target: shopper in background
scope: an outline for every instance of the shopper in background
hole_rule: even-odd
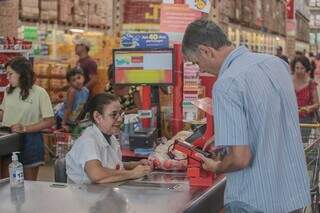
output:
[[[315,58],[314,54],[312,53],[314,52],[309,52],[309,59],[311,67],[310,74],[310,78],[313,79],[314,79],[314,75],[316,67]]]
[[[69,153],[66,156],[66,162],[68,179],[76,183],[103,183],[114,182],[137,178],[149,174],[150,170],[147,160],[142,160],[138,162],[121,162],[122,157],[119,143],[114,136],[120,134],[120,126],[123,121],[123,115],[118,97],[107,93],[103,93],[92,98],[89,105],[90,116],[94,124],[86,129],[76,141]]]
[[[272,55],[251,53],[246,47],[233,47],[224,32],[212,21],[202,19],[195,21],[188,26],[183,39],[182,49],[185,59],[199,65],[201,70],[218,76],[213,91],[213,100],[215,135],[215,145],[227,147],[227,155],[218,161],[198,155],[203,161],[203,168],[214,173],[225,173],[227,180],[225,192],[225,212],[276,212],[289,212],[299,210],[310,203],[309,180],[299,127],[298,110],[296,98],[288,64]]]
[[[82,39],[75,40],[75,51],[77,56],[78,54],[79,58],[79,59],[77,63],[77,66],[83,70],[85,79],[85,87],[89,89],[89,90],[92,95],[92,90],[94,85],[99,82],[98,81],[97,64],[88,54],[89,53],[91,46],[88,40],[81,38]]]
[[[25,57],[17,57],[9,61],[6,67],[7,77],[9,81],[9,86],[5,93],[4,99],[0,108],[1,110],[0,117],[3,125],[11,128],[12,132],[23,133],[21,137],[22,143],[21,161],[24,166],[24,176],[26,180],[36,180],[38,172],[39,166],[44,164],[44,146],[41,131],[52,126],[54,123],[54,115],[49,96],[44,89],[34,84],[35,78],[33,69],[31,64]]]
[[[125,114],[137,113],[138,110],[141,109],[141,102],[140,98],[139,89],[137,86],[115,85],[114,82],[114,68],[113,64],[111,64],[108,69],[108,76],[109,82],[106,87],[106,92],[111,94],[115,94],[120,97],[120,103],[122,107],[122,109],[127,113]]]
[[[316,114],[319,108],[319,98],[317,90],[317,83],[310,78],[309,74],[311,70],[311,65],[307,57],[302,56],[294,59],[291,64],[291,68],[293,75],[293,81],[295,89],[298,105],[299,111],[299,115],[300,123],[313,123],[316,117]],[[301,134],[304,142],[308,142],[311,129],[301,128]]]
[[[84,75],[82,69],[77,67],[72,69],[67,73],[66,78],[69,84],[69,89],[68,89],[65,102],[63,103],[57,111],[55,116],[56,118],[56,124],[58,129],[62,128],[68,131],[70,126],[75,126],[80,119],[84,112],[84,108],[87,102],[89,95],[89,91],[84,85]]]
[[[283,48],[280,46],[279,45],[276,49],[276,56],[280,58],[286,62],[289,63],[288,57],[283,54]]]
[[[295,55],[294,58],[305,56],[304,53],[298,50],[299,51],[295,51]]]

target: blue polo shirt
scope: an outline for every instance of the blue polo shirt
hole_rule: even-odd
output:
[[[264,212],[285,213],[304,207],[310,202],[309,180],[299,126],[298,109],[293,84],[288,65],[282,60],[270,55],[253,53],[244,47],[239,47],[231,52],[224,62],[220,70],[219,76],[213,90],[213,98],[216,146],[227,146],[249,145],[252,155],[252,165],[242,170],[226,174],[227,182],[225,193],[225,204],[234,201],[244,202],[259,209]]]

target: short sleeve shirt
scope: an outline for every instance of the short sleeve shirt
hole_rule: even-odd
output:
[[[23,125],[31,125],[40,122],[44,118],[49,118],[54,116],[51,102],[48,93],[42,88],[34,84],[30,91],[29,96],[23,101],[20,95],[20,88],[16,88],[11,94],[5,93],[4,99],[2,103],[0,108],[4,112],[2,124],[3,126],[7,126],[9,127],[15,124],[19,123]]]
[[[90,57],[85,57],[87,58],[80,59],[78,62],[78,66],[83,69],[85,80],[85,84],[89,82],[90,80],[90,75],[96,75],[97,73],[97,63]]]
[[[87,128],[83,133],[75,142],[71,150],[67,153],[66,158],[66,167],[68,178],[75,183],[80,184],[87,184],[92,183],[85,171],[85,163],[92,160],[96,160],[100,161],[103,167],[111,169],[123,169],[122,156],[120,148],[120,145],[114,136],[111,136],[111,140],[110,145],[105,138],[100,130],[94,125]]]
[[[252,162],[247,168],[226,174],[227,180],[225,192],[225,203],[236,201],[244,202],[264,212],[273,213],[285,213],[305,207],[310,201],[309,180],[299,126],[298,108],[288,64],[279,58],[270,55],[251,53],[246,47],[239,47],[231,52],[224,62],[220,70],[219,76],[213,90],[213,100],[216,146],[235,146],[248,145],[252,155]]]

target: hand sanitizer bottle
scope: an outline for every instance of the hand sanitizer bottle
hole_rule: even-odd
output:
[[[12,155],[12,163],[10,164],[9,165],[10,183],[11,187],[22,187],[24,184],[24,180],[23,167],[22,163],[19,162],[18,159],[17,153],[20,153],[18,152],[13,152]]]

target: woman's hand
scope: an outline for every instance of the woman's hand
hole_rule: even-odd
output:
[[[141,159],[139,162],[140,166],[141,165],[147,166],[151,164],[150,163],[147,159]]]
[[[304,113],[310,113],[311,112],[310,107],[306,106],[305,107],[301,107],[299,110],[299,112]]]
[[[138,165],[137,167],[130,171],[132,171],[132,176],[130,176],[134,179],[142,177],[149,174],[151,171],[151,170],[150,166],[146,166]]]
[[[19,124],[12,125],[11,127],[11,131],[15,133],[25,133],[26,131],[26,127],[21,124],[17,123]]]

